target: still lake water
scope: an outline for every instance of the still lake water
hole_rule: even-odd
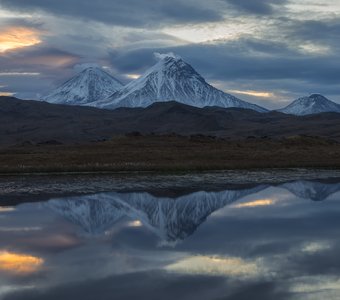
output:
[[[308,180],[304,179],[277,183],[260,182],[234,185],[227,188],[198,189],[178,188],[174,190],[168,187],[160,190],[114,191],[72,196],[50,196],[46,199],[28,200],[0,206],[0,299],[205,299],[340,299],[340,180]]]

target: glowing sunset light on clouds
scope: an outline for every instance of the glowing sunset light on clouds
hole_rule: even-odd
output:
[[[234,205],[232,206],[235,208],[239,208],[252,207],[267,206],[275,204],[276,201],[272,199],[261,199],[257,200],[248,202],[246,202]]]
[[[260,272],[261,268],[257,261],[247,261],[241,258],[237,257],[217,257],[201,256],[190,256],[167,266],[165,269],[170,272],[173,272],[185,274],[203,274],[209,276],[220,276],[243,277],[249,277],[257,275]]]
[[[12,207],[0,207],[0,213],[3,212],[7,212],[16,210]],[[0,92],[0,96],[1,94],[3,92]],[[1,85],[0,87],[1,89]]]
[[[130,79],[137,79],[142,75],[136,74],[127,74],[126,77],[128,77]]]
[[[39,270],[39,269],[42,265],[44,262],[44,260],[40,258],[28,255],[22,254],[13,253],[5,251],[0,251],[0,271],[4,271],[16,274],[26,274],[33,273]]]
[[[36,45],[42,43],[39,37],[40,33],[38,30],[24,27],[11,27],[0,30],[0,52],[4,52],[25,47]]]
[[[252,96],[256,97],[271,98],[275,96],[273,93],[269,92],[260,91],[246,90],[245,91],[239,90],[232,90],[228,92],[238,94]]]

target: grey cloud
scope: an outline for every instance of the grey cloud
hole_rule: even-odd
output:
[[[99,1],[85,0],[80,2],[77,0],[61,0],[57,1],[51,0],[2,0],[1,4],[6,8],[16,9],[22,11],[45,11],[60,16],[74,16],[78,18],[131,27],[136,27],[153,25],[154,26],[163,26],[170,23],[198,23],[206,21],[220,21],[224,17],[217,7],[220,1],[211,1],[207,2],[202,0],[196,1],[191,0],[187,1],[173,0],[175,1],[153,0],[133,0],[117,1],[103,0]]]
[[[17,26],[28,27],[38,29],[42,29],[43,25],[43,22],[35,20],[19,18],[4,18],[0,19],[0,25],[4,27]]]
[[[154,271],[152,272],[144,272],[113,276],[101,279],[76,283],[71,283],[67,285],[61,285],[54,288],[44,289],[33,289],[23,292],[16,292],[8,294],[4,299],[9,300],[30,299],[34,300],[43,299],[93,299],[97,297],[104,300],[109,299],[133,299],[137,298],[142,300],[146,299],[150,300],[155,299],[184,299],[193,298],[201,300],[206,299],[209,294],[208,298],[213,299],[218,292],[222,294],[226,293],[227,287],[225,279],[220,277],[194,276],[174,276],[161,271]],[[191,288],[195,285],[195,289]]]
[[[315,43],[319,43],[325,46],[331,46],[337,50],[340,48],[340,42],[339,44],[340,36],[340,21],[339,17],[334,19],[322,20],[316,20],[296,21],[298,22],[291,21],[290,30],[292,31],[291,38],[298,39]]]
[[[275,299],[280,300],[287,299],[291,299],[292,295],[288,290],[289,287],[286,287],[281,284],[281,287],[277,282],[269,281],[268,282],[254,283],[250,283],[246,285],[243,289],[239,289],[228,297],[222,298],[219,300],[246,300],[254,298],[254,295],[257,299],[266,300],[270,300]]]
[[[14,292],[7,295],[3,300],[18,300],[23,299],[28,300],[51,299],[91,299],[98,297],[103,300],[115,298],[120,299],[132,299],[137,298],[141,300],[148,299],[148,300],[159,299],[193,299],[204,300],[202,299],[231,300],[237,299],[239,300],[252,298],[255,295],[260,299],[266,300],[273,299],[281,300],[286,299],[290,299],[292,295],[284,284],[273,281],[261,282],[245,282],[240,286],[236,288],[225,278],[216,276],[186,275],[174,275],[160,271],[154,271],[152,272],[143,272],[124,275],[113,276],[97,280],[68,284],[46,289],[33,289],[23,292]]]
[[[42,73],[50,71],[52,75],[61,70],[61,66],[63,69],[68,68],[72,68],[74,64],[81,62],[81,57],[75,54],[55,48],[40,46],[42,47],[28,48],[24,50],[9,52],[4,55],[0,55],[1,72],[42,72]],[[59,64],[58,60],[62,60]]]
[[[270,15],[274,13],[275,11],[275,5],[281,5],[286,3],[288,1],[284,0],[250,0],[252,1],[246,0],[227,0],[227,2],[233,6],[235,8],[243,12],[252,14],[265,15]]]
[[[171,52],[178,54],[193,66],[209,83],[222,82],[225,90],[253,90],[273,92],[275,94],[279,93],[287,102],[302,96],[314,93],[320,93],[324,94],[334,101],[340,101],[340,63],[336,55],[322,56],[305,53],[293,48],[288,44],[249,38],[236,41],[214,44],[194,44],[176,47],[158,48],[147,48],[131,50],[115,51],[110,54],[111,64],[116,68],[118,73],[142,73],[155,62],[153,53],[158,52],[164,53]],[[256,97],[248,97],[244,95],[237,95],[241,98],[272,108],[278,108],[283,105],[275,100],[265,99],[260,99]]]
[[[0,77],[0,86],[4,86],[0,91],[15,92],[17,97],[27,99],[34,99],[38,97],[38,95],[47,91],[54,87],[54,82],[60,82],[72,74],[73,66],[82,61],[81,57],[66,51],[51,47],[41,46],[42,47],[30,48],[19,51],[9,52],[4,55],[0,55],[0,62],[1,68],[0,72],[11,73],[39,73],[39,76],[21,75],[16,76],[10,75]]]
[[[236,42],[228,42],[216,44],[196,44],[176,47],[145,49],[141,49],[130,51],[116,52],[111,55],[112,64],[116,66],[120,72],[140,72],[155,61],[151,53],[158,52],[172,52],[177,53],[189,62],[204,76],[213,80],[261,80],[283,79],[298,80],[303,80],[316,83],[331,84],[340,83],[340,63],[335,56],[317,56],[305,53],[295,50],[284,44],[280,43],[262,41],[251,39],[246,39]]]
[[[74,74],[73,68],[77,63],[96,62],[111,67],[117,77],[124,81],[124,77],[118,76],[130,73],[141,73],[155,63],[154,52],[173,52],[178,54],[191,64],[210,82],[223,82],[224,90],[241,89],[271,91],[287,91],[287,101],[297,97],[316,92],[321,93],[336,101],[340,100],[340,63],[336,56],[317,56],[300,52],[283,43],[271,42],[255,39],[245,39],[234,42],[221,42],[217,44],[196,44],[173,47],[158,47],[133,49],[125,48],[115,49],[106,55],[104,50],[100,59],[89,55],[80,56],[54,48],[43,47],[17,52],[5,57],[0,57],[0,62],[3,68],[10,70],[23,70],[31,72],[42,72],[50,81],[39,88],[36,83],[31,85],[40,92],[50,89],[59,84]],[[47,59],[64,55],[70,58],[69,63],[56,68],[39,63],[39,59],[43,56]],[[7,85],[12,84],[13,91],[24,92],[27,86],[21,82],[7,79]],[[268,103],[268,99],[257,103],[277,109],[275,101]],[[249,98],[243,95],[238,95],[243,99],[251,101],[261,101],[261,99]],[[38,78],[32,78],[33,82]]]

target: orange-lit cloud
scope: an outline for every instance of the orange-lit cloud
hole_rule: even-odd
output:
[[[142,75],[136,74],[127,74],[126,77],[128,77],[130,79],[137,79]]]
[[[195,274],[216,276],[222,276],[245,277],[253,276],[260,273],[260,267],[255,260],[249,262],[237,257],[219,257],[197,256],[192,256],[180,260],[170,265],[166,266],[166,270],[172,272],[188,274]]]
[[[273,93],[261,91],[245,90],[247,91],[235,90],[231,90],[228,92],[232,93],[251,96],[257,97],[270,98],[276,97],[275,96]]]
[[[0,92],[0,96],[5,96],[9,97],[14,95],[14,93],[8,92]],[[1,209],[0,211],[1,213]]]
[[[75,62],[77,58],[75,56],[64,54],[66,55],[61,55],[46,54],[35,58],[31,58],[30,64],[37,64],[54,67],[59,67],[74,63]]]
[[[76,63],[79,58],[75,55],[64,53],[56,54],[52,54],[46,53],[38,56],[28,57],[30,58],[24,57],[16,57],[14,62],[18,65],[27,66],[34,66],[38,65],[50,67],[60,67]],[[0,76],[38,76],[42,74],[38,72],[0,72]]]
[[[38,271],[44,262],[44,260],[40,258],[28,255],[12,253],[10,252],[4,251],[0,253],[0,271],[3,271],[15,274],[20,274],[24,275],[32,273]]]
[[[275,200],[271,199],[259,199],[254,201],[246,202],[234,205],[232,206],[235,208],[253,207],[266,206],[273,205],[275,202]]]
[[[11,27],[0,30],[0,53],[6,51],[13,50],[25,47],[36,45],[41,43],[40,36],[39,38],[40,33],[38,30],[30,28],[22,27]]]
[[[45,236],[45,235],[33,237],[26,237],[28,238],[21,240],[27,245],[29,245],[38,247],[51,248],[51,249],[70,248],[74,247],[80,244],[80,242],[76,237],[65,235],[60,234],[60,235],[56,234],[58,235],[53,235]]]
[[[143,226],[141,222],[138,220],[134,220],[136,221],[132,221],[128,223],[128,227],[139,227]]]
[[[0,207],[0,213],[3,212],[7,212],[16,210],[12,207]],[[10,94],[12,93],[0,92],[0,96],[6,96],[6,94]]]

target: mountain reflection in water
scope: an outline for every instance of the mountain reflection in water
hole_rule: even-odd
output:
[[[218,192],[197,192],[175,198],[157,197],[149,193],[105,193],[97,195],[57,200],[52,200],[48,201],[47,206],[64,216],[72,222],[81,226],[87,233],[94,234],[101,234],[112,226],[124,217],[128,217],[133,220],[138,220],[147,228],[158,236],[163,240],[169,242],[173,242],[184,239],[194,233],[198,226],[205,222],[208,216],[217,210],[239,199],[248,195],[262,190],[265,186],[259,186],[255,188],[242,190],[229,190]]]
[[[212,191],[185,192],[170,196],[168,192],[115,192],[51,199],[45,202],[25,203],[11,207],[0,207],[0,299],[146,299],[336,299],[340,298],[340,264],[338,258],[340,244],[338,240],[340,224],[340,182],[334,181],[296,181],[273,185],[263,184]]]
[[[173,242],[184,239],[194,233],[199,226],[206,221],[207,217],[216,211],[244,197],[261,191],[269,187],[266,185],[259,185],[252,188],[237,190],[227,190],[216,192],[206,192],[202,191],[172,198],[157,196],[147,193],[103,193],[95,195],[58,199],[48,201],[47,206],[74,223],[81,226],[85,232],[95,235],[103,233],[125,216],[133,220],[137,220],[164,241],[169,242]],[[289,191],[298,197],[315,201],[321,201],[340,190],[340,184],[331,184],[308,181],[298,181],[296,182],[286,183],[279,186]],[[236,207],[242,207],[273,204],[273,200],[264,199],[266,200],[259,200],[249,203],[241,203]]]

